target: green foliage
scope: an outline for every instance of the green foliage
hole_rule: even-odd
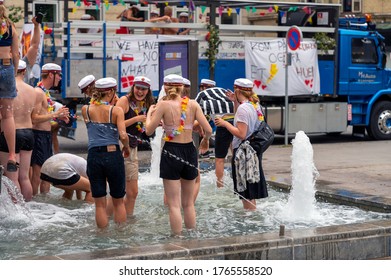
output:
[[[313,38],[316,40],[317,48],[322,51],[326,54],[328,54],[328,51],[334,49],[336,45],[336,43],[335,39],[327,35],[326,33],[322,32],[318,32],[317,34],[316,32]]]
[[[208,24],[207,28],[209,32],[206,38],[208,42],[208,47],[205,53],[205,54],[209,60],[209,67],[210,69],[214,69],[216,63],[217,57],[217,55],[219,51],[219,45],[222,43],[219,37],[219,32],[218,28],[214,25]]]
[[[22,18],[23,20],[23,8],[18,6],[13,5],[8,6],[9,13],[8,11],[8,16],[11,21],[15,23],[19,22]]]

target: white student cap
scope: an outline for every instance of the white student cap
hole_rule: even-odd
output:
[[[84,89],[90,85],[95,81],[95,77],[92,75],[88,75],[81,79],[79,83],[78,82],[78,86],[83,92],[83,88]]]
[[[164,77],[164,84],[169,85],[183,85],[183,79],[180,75],[174,74],[170,74]]]
[[[152,14],[159,15],[159,12],[157,10],[153,10],[149,13],[152,15]]]
[[[92,18],[90,14],[84,14],[81,16],[81,20],[90,20]]]
[[[108,78],[104,78],[98,79],[95,83],[95,88],[100,89],[107,89],[116,88],[117,84],[117,80],[111,77],[106,77]]]
[[[190,80],[189,80],[185,78],[183,78],[183,84],[186,86],[191,86],[191,84]]]
[[[203,85],[201,84],[212,86],[216,86],[216,82],[212,80],[208,79],[202,79],[200,84]]]
[[[185,12],[181,12],[179,15],[179,17],[189,17],[189,14]]]
[[[21,60],[19,60],[18,69],[18,70],[22,70],[26,69],[26,65],[27,66],[25,61]],[[0,1],[1,3],[1,0]]]
[[[142,88],[150,88],[151,84],[151,80],[148,78],[144,76],[136,76],[134,79],[134,85],[135,85]]]
[[[40,72],[45,73],[53,72],[57,73],[57,72],[61,73],[62,69],[60,68],[62,67],[54,63],[48,63],[43,65],[41,70],[43,70]]]
[[[239,78],[234,81],[234,87],[238,88],[242,90],[252,90],[253,86],[253,82],[251,80],[243,78]]]

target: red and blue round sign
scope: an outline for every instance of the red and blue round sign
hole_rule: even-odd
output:
[[[299,27],[295,26],[293,26],[288,30],[287,35],[287,44],[290,49],[294,51],[295,50],[296,50],[300,47],[300,43],[302,38],[302,33]]]

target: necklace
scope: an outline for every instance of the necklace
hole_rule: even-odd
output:
[[[46,96],[48,107],[47,109],[48,113],[54,111],[54,107],[55,103],[51,98],[50,92],[44,86],[42,81],[40,81],[39,83],[38,81],[37,87],[41,88],[44,92]]]
[[[246,100],[248,101],[241,102],[241,104],[246,103],[250,103],[254,108],[256,110],[259,121],[264,121],[264,116],[261,109],[260,110],[260,106],[259,104],[252,101]]]
[[[181,106],[181,112],[180,127],[179,125],[178,129],[173,129],[170,135],[167,135],[162,139],[167,142],[173,140],[174,137],[180,134],[184,130],[184,126],[186,118],[186,112],[189,99],[188,97],[182,97]]]
[[[89,103],[91,105],[98,105],[96,106],[103,105],[109,105],[109,102],[101,101],[102,100],[97,100],[93,98],[92,97]]]
[[[146,107],[144,107],[144,101],[140,101],[139,103],[140,107],[134,102],[132,102],[130,103],[131,109],[135,112],[136,116],[141,115],[146,115]],[[136,126],[137,130],[141,133],[143,133],[145,130],[144,124],[141,122],[137,122]]]
[[[5,20],[3,19],[2,19],[0,27],[0,40],[2,39],[4,34],[7,32],[7,24]]]

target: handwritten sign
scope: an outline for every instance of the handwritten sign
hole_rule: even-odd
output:
[[[257,41],[245,40],[245,55],[246,77],[254,82],[254,91],[257,95],[270,96],[285,96],[285,69],[286,39],[275,39],[273,40]],[[306,40],[301,42],[300,46],[296,51],[292,51],[292,66],[288,67],[289,84],[288,95],[301,95],[318,94],[320,90],[320,85],[318,64],[316,44],[314,40]]]

